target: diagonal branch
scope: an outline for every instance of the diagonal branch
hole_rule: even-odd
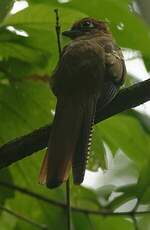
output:
[[[46,225],[40,224],[24,216],[23,216],[19,213],[17,213],[12,210],[1,205],[0,206],[0,210],[2,210],[2,211],[7,213],[25,222],[32,225],[33,226],[39,229],[48,230],[48,227]]]
[[[46,147],[51,129],[51,125],[48,125],[38,129],[27,135],[26,135],[7,143],[0,148],[0,168],[6,167],[7,166],[34,153]],[[97,123],[119,113],[134,107],[146,102],[150,100],[150,79],[149,78],[148,80],[138,83],[130,87],[121,90],[112,102],[102,111],[97,110],[96,118],[95,119],[95,123]]]
[[[116,212],[105,210],[106,211],[100,210],[94,210],[86,208],[82,208],[73,206],[71,206],[71,210],[74,212],[90,215],[94,215],[109,216],[113,217],[118,216],[129,216],[132,218],[136,216],[144,215],[148,215],[150,214],[150,210],[142,211],[134,211],[136,210],[121,212]],[[4,182],[0,181],[0,186],[5,187],[9,189],[11,189],[21,193],[25,195],[30,196],[35,199],[42,201],[48,204],[53,205],[60,208],[65,209],[67,208],[67,205],[63,202],[51,199],[38,193],[32,191],[22,187],[13,184],[7,183],[9,182]]]
[[[2,187],[7,188],[7,189],[16,191],[27,196],[29,196],[35,199],[48,203],[48,204],[64,208],[66,207],[66,204],[63,202],[49,198],[40,194],[36,192],[34,192],[26,188],[19,186],[16,185],[8,182],[2,181],[0,181],[0,187]]]

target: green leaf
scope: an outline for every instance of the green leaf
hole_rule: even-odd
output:
[[[0,189],[0,204],[3,205],[4,205],[7,200],[7,199],[14,198],[15,191],[14,193],[14,191],[10,191],[9,189],[2,187]],[[10,181],[8,182],[13,183],[13,179],[9,170],[10,169],[2,169],[0,173],[0,181]],[[2,212],[3,211],[0,211],[0,216]]]
[[[51,121],[52,121],[53,117],[51,111],[54,107],[55,102],[54,98],[50,93],[49,87],[46,84],[38,82],[33,82],[28,82],[18,83],[11,85],[0,85],[0,114],[1,118],[0,127],[0,137],[1,143],[7,142],[8,140],[13,139],[18,136],[23,135]],[[2,200],[5,201],[6,206],[17,212],[34,220],[38,223],[53,224],[55,230],[58,228],[58,223],[57,218],[61,219],[64,223],[64,215],[63,210],[59,207],[54,207],[27,196],[22,195],[21,193],[15,192],[15,197],[11,196],[12,192],[10,189],[7,196],[6,189],[1,190],[1,192],[5,192],[5,199]],[[58,198],[64,197],[62,192],[51,192],[46,189],[42,186],[38,184],[38,179],[37,179],[41,163],[43,156],[42,151],[41,154],[34,155],[22,161],[15,164],[9,168],[9,172],[11,176],[5,177],[7,170],[0,171],[0,179],[5,180],[9,182],[14,181],[15,184],[28,188],[30,190],[34,190],[42,193],[51,197],[60,197]],[[0,218],[5,227],[7,226],[7,229],[33,229],[33,226],[28,224],[23,224],[23,222],[13,217],[9,223],[5,221],[8,214],[3,213]],[[53,213],[49,210],[53,208]],[[64,230],[66,225],[64,224]]]
[[[149,230],[149,220],[150,216],[148,213],[147,215],[143,215],[139,218],[137,218],[138,228],[141,230]]]
[[[140,171],[139,177],[137,183],[130,185],[131,186],[126,185],[121,187],[116,190],[119,192],[123,192],[124,194],[123,198],[127,197],[131,199],[132,198],[137,198],[138,200],[138,209],[141,205],[146,204],[150,204],[150,188],[149,169],[149,160],[148,160]]]
[[[99,201],[102,207],[106,207],[108,206],[110,202],[109,203],[109,198],[113,191],[115,191],[116,187],[115,185],[111,184],[107,184],[103,186],[98,188],[97,191],[97,193],[99,197]]]
[[[100,128],[97,124],[96,126],[95,124],[94,129],[92,137],[92,141],[89,157],[88,165],[88,169],[96,171],[100,167],[104,168],[106,167],[105,162],[105,156],[106,154],[103,142],[102,141]]]
[[[131,221],[129,219],[121,217],[106,217],[108,218],[97,216],[90,216],[90,218],[92,225],[93,229],[99,229],[118,230],[122,229],[123,230],[129,229],[127,230],[134,230],[134,226],[133,226]]]
[[[81,229],[91,230],[91,226],[92,227],[88,216],[86,215],[75,213],[73,213],[73,221],[74,229],[77,230],[83,230]]]
[[[131,187],[137,183],[139,174],[138,170],[134,162],[127,157],[123,152],[119,151],[115,154],[115,156],[114,157],[108,165],[108,169],[103,171],[103,174],[99,177],[99,181],[97,178],[97,187],[99,182],[99,186],[96,190],[96,193],[101,206],[104,207],[109,210],[114,210],[123,203],[125,203],[132,198],[136,196],[135,194],[131,193],[130,192],[130,196],[128,192],[127,194],[127,189],[131,191]],[[124,186],[126,189],[126,191],[123,190]]]
[[[35,55],[38,54],[36,50],[36,54],[34,53],[32,49],[25,47],[21,46],[23,45],[8,43],[9,42],[5,42],[2,44],[1,42],[0,47],[0,51],[1,51],[0,55],[3,56],[4,59],[8,59],[10,57],[17,58],[23,61],[27,61],[31,63],[39,61],[38,60],[38,56]]]
[[[139,204],[146,204],[146,203],[150,204],[149,192],[150,186],[150,181],[149,174],[150,170],[149,168],[150,160],[148,160],[143,167],[143,169],[141,170],[139,179],[137,185],[137,194],[138,194],[137,196],[139,200]]]
[[[3,73],[3,77],[2,81],[4,78],[8,78],[10,81],[17,80],[22,80],[29,77],[30,78],[32,76],[36,76],[37,74],[37,79],[41,74],[41,78],[42,80],[42,76],[45,75],[45,71],[46,65],[45,67],[46,61],[44,57],[43,58],[42,62],[43,61],[45,60],[45,64],[40,63],[40,66],[35,63],[28,62],[16,59],[17,58],[9,58],[9,60],[4,60],[0,62],[0,69]],[[42,70],[41,68],[42,65]]]
[[[14,1],[15,0],[0,0],[0,24],[2,22],[7,15],[11,9],[13,5]]]
[[[137,165],[141,169],[149,157],[150,144],[149,143],[150,137],[139,122],[137,118],[129,116],[125,114],[121,114],[123,115],[118,115],[111,118],[105,121],[100,123],[101,131],[101,135],[104,140],[108,145],[114,154],[118,149],[122,149],[124,153],[128,155]]]
[[[147,114],[142,113],[135,110],[130,110],[127,114],[137,118],[146,132],[149,134],[150,134],[150,116]]]
[[[73,185],[71,189],[71,202],[73,206],[80,208],[95,210],[99,210],[100,208],[100,202],[99,204],[97,193],[96,195],[95,191],[87,189],[81,186],[77,186]]]
[[[3,26],[13,26],[17,29],[20,29],[26,31],[29,35],[28,39],[26,39],[26,44],[30,46],[35,48],[40,49],[47,51],[52,51],[53,49],[54,60],[55,58],[55,65],[56,63],[56,57],[57,57],[56,53],[58,53],[56,36],[55,27],[56,22],[55,19],[55,14],[54,12],[55,6],[49,4],[48,6],[44,4],[38,4],[36,5],[32,5],[24,10],[14,15],[7,18],[3,24]],[[70,10],[62,8],[61,10],[60,8],[62,21],[61,23],[62,25],[62,30],[70,25],[76,18],[80,18],[85,16],[85,14],[79,12],[74,10]]]

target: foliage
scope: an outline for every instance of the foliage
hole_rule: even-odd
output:
[[[76,20],[86,16],[90,16],[107,20],[116,39],[120,46],[140,51],[149,69],[150,65],[150,31],[141,18],[136,15],[132,7],[131,1],[127,0],[118,1],[114,0],[98,1],[100,0],[85,1],[73,0],[67,3],[61,4],[61,1],[51,0],[28,0],[29,7],[13,15],[9,13],[14,2],[13,0],[0,0],[0,37],[0,141],[1,145],[10,140],[25,134],[52,121],[53,117],[53,111],[55,107],[55,98],[50,91],[48,85],[47,80],[58,60],[58,54],[55,30],[55,17],[54,10],[57,6],[60,10],[61,24],[61,30],[67,29]],[[71,190],[71,202],[74,207],[81,209],[111,212],[109,213],[136,210],[149,211],[150,198],[149,163],[150,159],[149,155],[150,149],[150,132],[148,123],[149,117],[142,116],[135,111],[130,111],[116,116],[104,121],[96,126],[89,165],[89,170],[94,170],[94,172],[88,171],[83,186],[77,187],[72,185]],[[51,229],[61,229],[66,229],[66,210],[60,205],[54,205],[21,193],[16,190],[12,190],[1,186],[0,195],[0,204],[19,213],[39,223],[47,225]],[[65,203],[65,189],[64,185],[55,190],[48,190],[40,185],[38,185],[38,175],[41,162],[45,151],[42,151],[14,164],[10,167],[0,171],[0,181],[8,182],[38,193],[50,199]],[[110,215],[107,219],[100,215],[95,215],[89,212],[88,214],[73,210],[72,213],[72,223],[75,229],[109,229],[107,230],[128,229],[132,230],[135,229],[133,216],[130,214],[126,216],[120,215],[116,216]],[[0,215],[1,228],[5,230],[13,229],[17,230],[32,229],[37,228],[30,224],[25,222],[1,210]],[[148,214],[137,216],[138,229],[148,230],[150,223]],[[62,38],[62,45],[66,44],[67,39]],[[103,169],[99,169],[100,165]],[[91,179],[89,182],[89,175]]]

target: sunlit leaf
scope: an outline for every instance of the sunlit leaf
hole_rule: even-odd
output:
[[[101,128],[101,135],[112,151],[115,153],[117,149],[122,149],[131,159],[135,161],[139,168],[142,168],[145,163],[149,157],[150,145],[150,136],[145,131],[143,127],[135,117],[127,116],[129,115],[121,114],[123,115],[118,115],[111,118],[99,124]]]
[[[0,24],[7,15],[11,9],[13,5],[14,1],[15,0],[0,0]]]

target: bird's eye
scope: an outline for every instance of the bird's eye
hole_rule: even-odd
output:
[[[94,24],[90,21],[85,21],[80,24],[81,29],[90,29],[95,28]]]

